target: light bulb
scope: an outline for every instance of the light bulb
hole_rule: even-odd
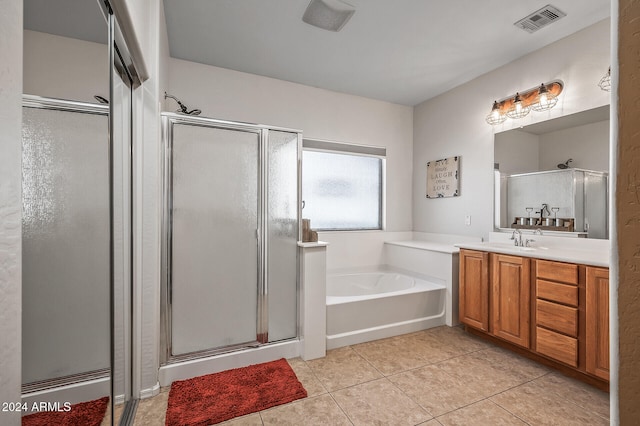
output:
[[[548,90],[545,84],[541,84],[538,90],[538,94],[537,101],[530,107],[535,111],[541,112],[549,110],[557,104],[558,100],[556,96]]]
[[[545,106],[548,105],[548,101],[547,92],[543,92],[545,93],[541,93],[539,97],[539,102],[541,106]]]
[[[518,119],[522,118],[528,114],[531,107],[523,105],[520,95],[517,92],[514,98],[512,105],[506,113],[507,116],[513,119]]]
[[[521,101],[517,101],[516,103],[515,101],[515,109],[517,113],[521,113],[522,111],[522,103]]]

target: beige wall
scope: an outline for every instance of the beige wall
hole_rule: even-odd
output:
[[[24,30],[24,86],[23,93],[31,95],[95,103],[94,95],[99,95],[109,99],[109,74],[108,51],[107,45],[33,31]],[[105,23],[105,33],[107,28]]]
[[[617,302],[618,306],[619,366],[618,377],[619,419],[621,425],[636,425],[640,418],[640,225],[640,136],[640,106],[637,101],[640,97],[640,24],[640,0],[619,0],[618,57],[619,62],[618,117],[617,177],[616,198],[617,247],[618,255],[617,263],[618,281]],[[615,276],[611,283],[615,285]]]

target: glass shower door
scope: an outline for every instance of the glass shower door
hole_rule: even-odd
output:
[[[37,101],[24,101],[31,106],[23,108],[23,282],[22,368],[23,391],[41,390],[52,386],[98,378],[109,378],[109,354],[109,182],[107,109],[103,107],[71,102],[49,101],[38,97]],[[94,397],[108,395],[108,386],[104,386]]]
[[[298,296],[297,289],[297,245],[299,229],[298,222],[299,197],[298,188],[299,138],[297,133],[275,130],[268,130],[268,139],[267,196],[268,200],[267,225],[267,266],[268,316],[268,341],[272,342],[297,337]]]
[[[172,126],[173,138],[168,138],[170,201],[170,249],[169,288],[171,348],[170,355],[174,357],[191,353],[256,343],[259,266],[260,168],[260,132],[179,123]]]

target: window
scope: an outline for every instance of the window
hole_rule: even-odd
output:
[[[367,147],[319,141],[304,140],[302,186],[304,204],[303,217],[310,219],[312,228],[322,230],[369,230],[382,229],[384,156],[386,152],[384,148]]]

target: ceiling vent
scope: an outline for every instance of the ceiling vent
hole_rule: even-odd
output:
[[[566,16],[566,14],[550,4],[532,13],[526,17],[513,24],[529,33],[533,33],[542,28]]]

